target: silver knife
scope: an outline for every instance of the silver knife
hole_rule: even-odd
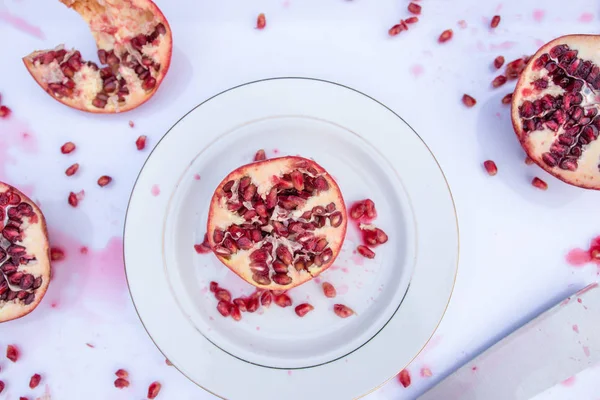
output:
[[[600,361],[600,287],[595,283],[576,293],[515,331],[457,370],[423,395],[417,400],[526,400],[565,380]]]

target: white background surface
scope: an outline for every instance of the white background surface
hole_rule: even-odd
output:
[[[0,12],[2,102],[14,110],[11,120],[0,120],[0,178],[25,190],[42,204],[55,244],[67,249],[67,261],[55,264],[53,284],[39,308],[25,319],[0,325],[0,354],[8,343],[18,344],[23,355],[15,365],[0,357],[0,378],[8,384],[0,398],[12,399],[49,393],[53,399],[143,399],[148,384],[157,379],[164,385],[159,399],[209,399],[209,395],[168,366],[143,329],[129,299],[121,264],[122,225],[131,187],[151,147],[189,109],[218,92],[247,81],[276,76],[306,76],[330,80],[353,87],[381,101],[402,116],[430,146],[448,178],[457,206],[461,231],[461,259],[457,283],[449,311],[429,346],[409,368],[414,383],[406,390],[394,379],[369,399],[409,399],[542,310],[598,278],[596,265],[571,268],[563,257],[573,247],[587,248],[590,239],[600,233],[599,194],[570,187],[523,163],[524,155],[513,134],[507,108],[499,102],[515,82],[493,91],[489,82],[497,75],[489,65],[500,53],[509,61],[524,54],[532,54],[542,42],[563,34],[599,32],[600,7],[592,0],[506,1],[502,2],[422,0],[422,21],[397,37],[389,38],[386,31],[401,18],[408,17],[405,0],[185,1],[157,2],[171,23],[175,43],[171,70],[154,99],[138,109],[125,115],[94,116],[66,108],[42,92],[19,61],[28,52],[62,43],[79,48],[86,59],[95,57],[95,46],[86,26],[77,14],[57,2],[5,0]],[[595,399],[600,391],[599,367],[580,373],[571,386],[560,385],[538,397],[548,399]],[[20,17],[41,30],[43,38],[28,34],[6,22],[9,14]],[[130,371],[132,386],[123,392],[112,387],[118,367]],[[84,189],[87,196],[75,210],[66,203],[68,192]],[[491,179],[482,171],[481,162],[490,158],[498,163],[499,174]],[[550,183],[548,192],[537,191],[528,184],[535,174]],[[43,384],[33,393],[26,387],[30,376],[37,372],[43,375]],[[59,147],[69,139],[79,146],[71,156],[60,155]],[[459,102],[464,92],[478,99],[477,107],[468,110]],[[149,136],[147,151],[138,152],[133,142],[141,133]],[[252,29],[259,12],[267,14],[267,27],[263,32]],[[436,43],[440,32],[452,27],[455,38],[443,45]],[[76,161],[82,166],[76,178],[66,178],[63,170]],[[100,190],[95,182],[103,173],[115,178],[110,186]],[[494,33],[488,29],[489,18],[498,12],[503,20]],[[419,369],[430,367],[433,377],[420,378]],[[590,22],[579,21],[583,13],[595,14]],[[232,377],[232,384],[245,384],[242,377]],[[78,252],[82,245],[90,247],[87,256]],[[468,27],[462,30],[457,21],[466,20]]]

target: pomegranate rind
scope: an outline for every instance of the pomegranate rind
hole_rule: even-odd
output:
[[[242,222],[243,218],[237,216],[238,220],[229,219],[237,215],[224,209],[220,202],[222,197],[219,193],[225,184],[232,180],[238,180],[245,176],[254,176],[261,175],[265,177],[264,184],[268,189],[273,186],[271,182],[273,174],[265,174],[258,171],[278,171],[280,176],[293,170],[298,162],[308,162],[310,166],[314,168],[327,180],[329,187],[326,193],[328,198],[324,205],[331,201],[336,202],[336,210],[342,213],[342,223],[336,229],[327,224],[326,228],[330,228],[331,233],[326,236],[333,254],[330,260],[319,267],[315,265],[309,267],[309,273],[305,270],[299,272],[292,266],[287,270],[293,281],[286,285],[280,285],[272,281],[267,285],[259,284],[252,279],[253,272],[250,268],[249,254],[259,247],[255,247],[250,250],[240,250],[233,256],[229,258],[214,254],[222,263],[247,282],[260,289],[277,290],[288,290],[309,281],[329,268],[335,261],[342,247],[346,234],[348,218],[341,190],[335,181],[324,168],[312,160],[295,156],[288,156],[254,162],[240,167],[228,174],[220,183],[211,200],[207,228],[209,244],[213,250],[217,244],[214,240],[213,233],[217,228],[223,229],[235,222]],[[261,192],[261,184],[257,192]]]
[[[129,0],[130,7],[149,12],[145,14],[148,19],[145,23],[151,23],[155,25],[162,23],[166,29],[166,33],[160,36],[160,44],[157,49],[160,71],[154,76],[156,83],[153,89],[146,91],[137,86],[135,90],[128,86],[130,92],[125,103],[108,102],[104,108],[95,107],[92,103],[99,88],[91,83],[84,88],[93,91],[78,97],[62,97],[54,95],[49,86],[49,82],[45,79],[42,68],[33,61],[35,57],[51,50],[62,50],[64,46],[60,45],[53,49],[39,50],[31,53],[22,59],[25,66],[36,82],[54,99],[67,106],[82,111],[102,114],[127,112],[140,106],[150,99],[157,91],[165,77],[170,67],[172,55],[172,32],[167,20],[159,8],[150,0]],[[88,24],[94,36],[98,49],[112,49],[112,42],[116,40],[114,35],[109,34],[105,25],[98,24],[97,21],[102,19],[99,15],[104,14],[103,6],[108,9],[113,16],[123,13],[128,14],[123,8],[124,0],[114,0],[103,2],[96,0],[61,0],[62,3],[78,12]],[[143,32],[139,31],[131,32],[127,29],[124,28],[117,30],[116,34],[122,34],[124,39],[129,40],[133,37]],[[93,71],[84,64],[82,71],[99,76],[99,72]],[[66,60],[75,50],[67,51]],[[125,67],[121,65],[118,71],[122,71]],[[95,77],[87,79],[99,79]],[[139,25],[144,25],[140,21]],[[152,73],[152,68],[148,70]]]
[[[20,266],[18,271],[32,273],[35,277],[42,276],[42,285],[35,291],[35,300],[27,306],[20,301],[4,301],[0,300],[0,323],[17,319],[25,316],[33,311],[39,304],[42,300],[48,288],[51,276],[50,247],[48,238],[47,227],[44,215],[34,202],[28,197],[17,189],[5,183],[0,182],[0,193],[11,191],[17,194],[21,197],[21,202],[25,202],[31,206],[37,218],[36,222],[30,224],[27,216],[23,218],[24,222],[22,226],[23,240],[14,243],[26,247],[28,255],[34,256],[36,260]]]
[[[588,159],[593,157],[593,154],[600,155],[600,142],[596,140],[589,144],[584,154],[580,159],[579,166],[575,171],[561,169],[559,166],[551,167],[542,160],[542,156],[557,138],[562,131],[554,132],[547,128],[541,131],[525,132],[519,112],[520,105],[526,100],[533,100],[541,98],[548,91],[533,92],[531,82],[537,79],[540,73],[534,70],[535,61],[558,45],[565,44],[571,48],[579,51],[578,58],[594,61],[595,64],[600,66],[600,58],[596,58],[596,49],[600,43],[600,37],[596,35],[581,35],[577,34],[558,37],[542,46],[529,60],[527,65],[521,74],[512,97],[511,110],[511,118],[514,130],[519,141],[526,154],[532,161],[551,175],[568,184],[587,189],[600,190],[600,173],[599,169],[600,159],[586,161],[584,157],[589,153]],[[559,94],[565,94],[562,90]],[[540,137],[546,134],[546,138]],[[582,50],[585,55],[581,55]]]

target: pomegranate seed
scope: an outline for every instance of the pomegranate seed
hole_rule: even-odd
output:
[[[418,17],[410,17],[405,20],[405,21],[407,24],[411,24],[416,23],[420,20],[419,19]]]
[[[173,366],[173,365],[170,361],[169,359],[165,359],[165,364],[168,366]]]
[[[11,111],[8,107],[4,106],[0,106],[0,118],[7,118],[10,116],[11,112]]]
[[[18,400],[30,400],[26,397],[22,396],[18,398],[20,399]]]
[[[270,291],[266,291],[261,295],[260,300],[260,301],[263,307],[267,307],[267,308],[271,305],[273,296],[272,297],[272,293]]]
[[[541,179],[537,177],[534,177],[531,183],[533,186],[541,190],[547,190],[548,188],[548,184],[544,181]]]
[[[440,43],[444,43],[452,39],[453,35],[453,31],[451,29],[447,29],[449,30],[446,30],[439,36],[438,41]]]
[[[232,305],[231,308],[231,315],[234,320],[239,321],[240,321],[242,317],[239,307],[236,305]]]
[[[266,18],[264,13],[262,13],[258,15],[257,21],[256,28],[260,30],[264,29],[266,26]]]
[[[206,243],[201,243],[203,244],[198,244],[194,245],[194,250],[195,248],[196,253],[201,254],[206,254],[211,252],[213,250],[210,248],[211,247],[204,244]]]
[[[366,212],[366,208],[365,203],[363,201],[355,203],[351,208],[350,211],[350,217],[355,220],[359,220],[365,213]]]
[[[9,360],[13,362],[13,363],[17,361],[19,356],[19,352],[15,345],[8,345],[7,347],[6,356]]]
[[[502,98],[502,104],[509,104],[513,101],[512,100],[513,93],[510,93],[506,95]]]
[[[525,160],[525,164],[528,165],[532,165],[534,162],[530,157],[526,157]]]
[[[155,399],[158,395],[161,389],[161,384],[155,381],[149,386],[148,391],[147,398],[153,400],[151,399]]]
[[[223,301],[219,301],[218,306],[217,304],[217,309],[222,316],[227,317],[230,315],[231,311],[231,304],[227,302]]]
[[[487,172],[490,176],[495,176],[497,173],[497,167],[494,161],[490,160],[488,160],[484,162],[484,166]]]
[[[405,369],[404,369],[399,373],[398,377],[399,381],[402,385],[403,387],[407,388],[411,383],[411,379],[409,371]]]
[[[467,94],[464,94],[462,98],[462,101],[464,105],[470,108],[476,105],[477,102],[476,101],[473,97]]]
[[[5,387],[5,386],[4,382],[0,380],[0,394],[2,393]]]
[[[375,253],[370,249],[366,246],[362,245],[357,246],[357,250],[362,256],[367,258],[372,259],[375,257]]]
[[[65,173],[67,176],[71,176],[75,174],[78,170],[79,169],[79,165],[77,162],[66,169]]]
[[[243,298],[237,298],[233,300],[234,305],[238,307],[241,312],[245,312],[247,311],[247,307],[246,300]]]
[[[61,152],[64,154],[68,154],[74,151],[76,148],[75,144],[72,142],[68,142],[61,146]]]
[[[390,28],[388,32],[389,36],[395,36],[402,32],[402,31],[406,30],[403,24],[396,24]]]
[[[146,145],[147,136],[143,135],[140,135],[136,141],[136,144],[137,150],[141,150],[140,151],[144,149]]]
[[[421,9],[423,8],[419,5],[411,2],[408,6],[408,11],[412,13],[417,15],[421,14]]]
[[[260,299],[254,295],[248,299],[247,302],[247,312],[252,313],[256,312],[258,309],[260,303]]]
[[[32,389],[35,389],[39,384],[41,380],[41,376],[38,374],[34,374],[30,379],[29,387]]]
[[[495,28],[499,25],[501,18],[499,15],[495,15],[492,19],[490,24],[491,28]]]
[[[505,84],[507,80],[508,79],[504,76],[502,75],[498,75],[492,82],[492,86],[495,88],[497,88]]]
[[[120,378],[119,378],[114,381],[114,386],[117,388],[121,389],[129,387],[130,384],[128,380]]]
[[[335,287],[331,284],[327,282],[324,282],[322,285],[323,290],[324,294],[327,298],[335,298],[337,294]]]
[[[133,121],[130,120],[129,123],[128,123],[131,128],[134,128],[135,125]]]
[[[116,371],[115,374],[118,378],[126,379],[130,376],[129,375],[127,371],[123,369],[120,369]]]
[[[71,192],[70,193],[68,199],[68,203],[73,207],[77,207],[78,203],[77,195],[75,193]]]
[[[101,176],[98,180],[97,182],[100,187],[103,187],[109,184],[112,180],[113,179],[109,176]]]
[[[335,304],[334,307],[334,311],[337,316],[341,318],[347,318],[352,315],[356,313],[350,308],[344,305],[340,304]]]
[[[292,300],[287,294],[283,293],[278,295],[274,296],[274,301],[278,306],[283,308],[288,307],[292,305]]]
[[[224,301],[228,303],[231,302],[232,297],[229,291],[225,289],[218,289],[215,293],[215,298],[221,301]]]
[[[365,199],[367,200],[364,200],[365,208],[365,213],[368,219],[373,219],[377,217],[377,213],[375,207],[375,205],[373,201],[369,199]]]
[[[261,149],[257,151],[254,157],[254,161],[262,161],[266,160],[266,154],[264,150],[265,149]]]
[[[214,293],[215,292],[217,291],[219,287],[217,282],[211,281],[210,284],[210,291]]]
[[[63,250],[59,248],[52,247],[50,250],[50,257],[52,261],[61,261],[65,259],[65,254]]]
[[[505,59],[503,56],[499,56],[495,58],[493,63],[495,68],[499,69],[500,68],[501,68],[505,61]]]
[[[295,311],[296,313],[299,317],[303,317],[309,312],[315,309],[314,308],[314,307],[306,302],[295,307]]]

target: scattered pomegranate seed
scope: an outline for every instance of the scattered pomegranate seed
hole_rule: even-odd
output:
[[[77,207],[78,203],[78,200],[76,194],[72,192],[70,192],[68,199],[68,203],[73,207]]]
[[[140,135],[136,141],[136,145],[137,149],[141,151],[142,150],[145,148],[146,144],[147,136],[143,135]]]
[[[10,116],[11,112],[11,111],[8,107],[4,106],[0,106],[0,118],[7,118]]]
[[[416,23],[420,20],[419,19],[418,17],[410,17],[405,20],[405,21],[407,24],[411,24]]]
[[[17,361],[19,356],[19,352],[16,346],[14,345],[8,345],[7,347],[6,356],[9,360],[13,362],[13,363]]]
[[[534,162],[530,157],[526,157],[525,160],[525,164],[528,165],[532,165]]]
[[[231,314],[231,304],[227,302],[223,301],[219,301],[219,302],[217,305],[217,309],[222,316],[227,317]]]
[[[261,295],[260,300],[260,301],[263,307],[270,307],[273,297],[271,292],[270,291],[266,291]]]
[[[220,288],[215,293],[215,298],[221,301],[224,301],[228,303],[231,302],[232,297],[231,296],[230,292],[228,290]]]
[[[483,164],[487,172],[490,176],[495,176],[497,173],[497,167],[494,161],[490,160],[486,160]]]
[[[340,304],[335,304],[334,307],[334,311],[337,316],[341,318],[347,318],[350,316],[355,314],[355,312],[350,308],[344,305]]]
[[[247,301],[247,312],[252,313],[253,313],[257,311],[260,304],[260,299],[255,295],[257,294],[253,294]]]
[[[492,19],[490,24],[491,28],[495,28],[499,25],[501,18],[499,15],[495,15]]]
[[[548,184],[544,181],[541,179],[537,177],[534,177],[531,183],[533,186],[541,190],[547,190],[548,188]]]
[[[233,300],[233,304],[238,307],[241,312],[245,312],[247,311],[247,307],[246,300],[243,298],[237,298]]]
[[[41,380],[41,376],[38,374],[34,374],[30,379],[29,387],[32,389],[35,389],[39,384]]]
[[[254,161],[262,161],[266,160],[266,154],[264,149],[259,149],[256,153],[254,157]]]
[[[283,293],[278,295],[274,296],[274,301],[278,306],[283,308],[288,307],[292,305],[292,300],[287,294]]]
[[[165,359],[165,364],[168,366],[173,366],[173,365],[170,361],[169,359]]]
[[[513,93],[510,93],[506,95],[502,98],[502,104],[509,104],[513,101],[512,100]]]
[[[19,400],[30,400],[26,397],[21,396],[20,398],[19,396]]]
[[[0,380],[0,394],[2,393],[5,387],[5,386],[4,382]]]
[[[91,348],[95,348],[96,347],[92,344],[88,343],[86,343],[86,347],[87,346]]]
[[[129,123],[128,123],[131,128],[134,128],[135,125],[133,121],[130,120]]]
[[[452,39],[453,35],[453,31],[451,29],[447,29],[449,30],[446,30],[439,36],[438,41],[440,43],[444,43]]]
[[[372,259],[375,257],[375,253],[365,245],[359,245],[357,248],[357,250],[362,256],[367,258]]]
[[[499,69],[500,68],[501,68],[505,61],[505,59],[503,56],[499,56],[495,58],[493,63],[495,68]]]
[[[100,177],[97,182],[100,187],[103,187],[109,184],[112,180],[113,179],[109,176],[105,176],[107,175]]]
[[[114,381],[114,386],[117,388],[121,389],[129,387],[130,384],[128,380],[121,378],[119,378]]]
[[[75,174],[78,170],[79,169],[79,165],[77,162],[66,169],[65,173],[67,176],[71,176]]]
[[[126,379],[130,376],[129,375],[127,371],[123,369],[120,369],[116,371],[115,374],[118,378]]]
[[[477,102],[476,101],[473,97],[467,94],[464,94],[462,98],[462,101],[464,105],[470,108],[476,105]]]
[[[421,9],[423,8],[419,5],[415,3],[411,2],[408,6],[408,11],[414,14],[419,15],[421,14]]]
[[[508,79],[504,76],[502,75],[498,75],[492,82],[492,86],[495,88],[497,88],[505,84],[507,80]]]
[[[210,284],[210,291],[214,293],[215,292],[218,290],[219,286],[217,282],[211,281]]]
[[[260,30],[264,29],[266,26],[266,18],[264,13],[262,13],[258,15],[257,21],[256,28]]]
[[[350,217],[355,220],[359,220],[365,214],[366,210],[366,206],[364,202],[360,201],[361,202],[357,202],[351,207],[350,212]]]
[[[238,306],[234,304],[234,305],[231,306],[231,315],[234,320],[239,321],[242,319],[241,311],[240,310]]]
[[[50,257],[52,261],[61,261],[65,259],[65,254],[63,250],[59,248],[53,247],[50,250]]]
[[[153,382],[149,387],[147,396],[149,400],[155,399],[158,395],[161,389],[161,384],[158,382]]]
[[[367,200],[364,200],[365,208],[365,213],[368,219],[373,219],[377,217],[377,213],[375,207],[375,205],[373,201],[369,199],[365,199]]]
[[[402,32],[402,31],[406,30],[403,24],[396,24],[390,28],[388,32],[389,36],[395,36]]]
[[[308,313],[313,310],[314,310],[314,307],[306,302],[295,307],[295,311],[296,313],[299,317],[303,317]]]
[[[335,298],[337,294],[335,287],[330,283],[328,282],[324,282],[322,285],[323,290],[324,294],[327,298]]]
[[[399,373],[398,378],[398,379],[402,386],[406,388],[411,385],[411,379],[409,371],[405,369],[404,369]]]
[[[205,232],[204,239],[204,241],[200,244],[193,245],[195,250],[198,254],[206,254],[211,252],[212,250],[208,241],[208,236]]]
[[[76,145],[72,142],[67,142],[61,146],[61,152],[64,154],[68,154],[72,152],[76,149]]]

